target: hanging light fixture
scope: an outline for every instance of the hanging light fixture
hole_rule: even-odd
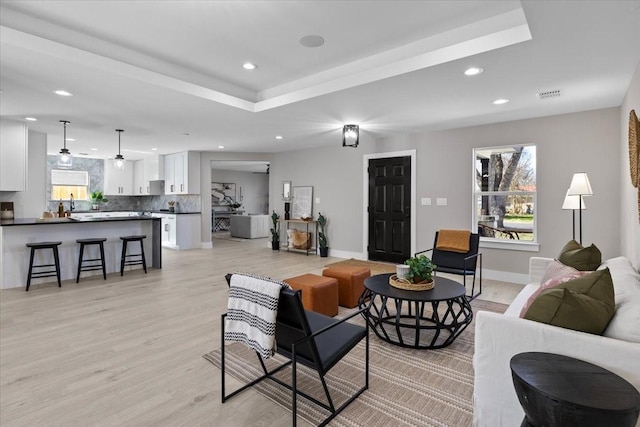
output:
[[[343,130],[343,142],[342,147],[357,147],[359,142],[359,126],[351,124],[349,125],[344,125]]]
[[[114,160],[114,164],[117,169],[124,169],[125,167],[125,161],[124,157],[120,154],[121,140],[121,133],[125,131],[121,129],[116,129],[116,132],[118,132],[118,153],[115,157]]]
[[[72,167],[72,156],[70,152],[66,147],[66,127],[70,122],[66,120],[60,120],[61,123],[63,123],[63,147],[57,156],[57,165],[59,168],[63,168],[67,169]]]

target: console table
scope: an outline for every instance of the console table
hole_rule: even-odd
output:
[[[212,232],[221,231],[228,231],[230,224],[230,216],[235,215],[240,215],[245,212],[242,210],[234,210],[236,211],[228,210],[217,210],[219,211],[212,210]]]

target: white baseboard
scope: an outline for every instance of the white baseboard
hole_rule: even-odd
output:
[[[336,257],[341,258],[350,259],[352,258],[360,260],[367,260],[367,255],[360,252],[355,252],[336,250],[329,248],[329,252],[328,255],[332,257]]]
[[[210,240],[209,242],[201,242],[201,249],[209,249],[213,248],[213,244]]]
[[[528,274],[499,271],[495,270],[483,269],[483,278],[507,282],[522,284],[529,284],[529,278]]]

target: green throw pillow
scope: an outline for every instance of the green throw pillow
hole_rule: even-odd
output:
[[[581,271],[594,271],[601,265],[601,251],[594,245],[585,248],[574,240],[571,240],[563,247],[558,258],[560,262]]]
[[[574,330],[601,335],[604,331],[615,312],[615,299],[612,279],[608,268],[606,268],[566,282],[556,287],[543,291],[533,302],[523,317],[526,319]]]

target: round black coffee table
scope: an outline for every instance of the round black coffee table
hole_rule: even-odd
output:
[[[389,285],[390,274],[381,274],[364,279],[365,290],[359,301],[360,308],[370,305],[366,318],[375,334],[384,341],[404,347],[419,349],[436,349],[450,345],[455,339],[472,321],[473,313],[465,294],[465,288],[459,283],[442,277],[434,277],[435,285],[433,289],[426,291],[412,291],[399,289]]]
[[[562,355],[539,352],[529,352],[514,355],[510,362],[513,381],[518,398],[526,415],[520,427],[530,426],[585,427],[605,426],[628,427],[635,426],[640,412],[640,393],[630,383],[610,371],[585,361]]]

